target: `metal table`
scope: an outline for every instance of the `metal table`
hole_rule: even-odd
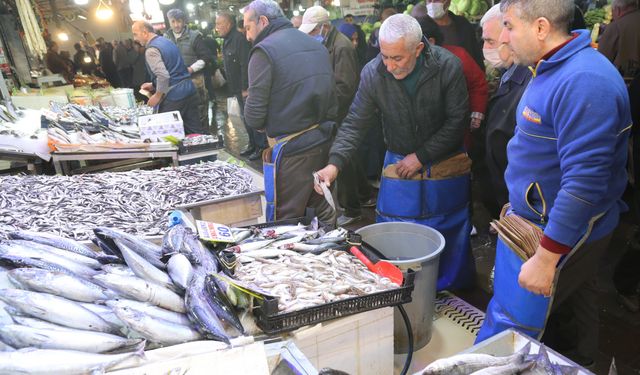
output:
[[[72,172],[68,164],[69,161],[106,160],[121,160],[117,162],[111,162],[94,166],[83,168],[83,172],[92,172],[117,167],[121,167],[127,164],[131,164],[131,159],[148,159],[171,158],[173,166],[179,166],[178,152],[178,148],[173,147],[169,148],[143,150],[141,149],[130,150],[132,149],[124,150],[119,149],[100,151],[88,151],[66,152],[56,151],[52,153],[52,158],[56,173],[66,175]]]
[[[21,162],[27,164],[27,169],[30,174],[38,174],[38,170],[43,160],[37,155],[33,153],[27,153],[19,151],[15,151],[7,150],[0,149],[0,160],[3,160],[13,162]]]

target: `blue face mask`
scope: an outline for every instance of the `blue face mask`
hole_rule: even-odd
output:
[[[324,38],[322,34],[318,34],[310,37],[312,37],[312,38],[321,43],[325,42],[324,41]]]

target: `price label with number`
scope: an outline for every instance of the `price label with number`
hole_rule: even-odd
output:
[[[224,225],[210,222],[197,220],[196,225],[198,229],[198,233],[200,238],[207,241],[232,243],[235,242],[233,234],[230,228]]]

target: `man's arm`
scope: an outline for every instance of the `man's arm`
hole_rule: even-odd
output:
[[[444,99],[445,122],[441,128],[434,134],[416,151],[416,155],[419,161],[424,165],[435,162],[441,161],[448,156],[459,150],[462,145],[464,130],[468,123],[468,93],[460,60],[456,58],[454,59],[448,59],[442,66],[442,80],[443,84],[440,94]]]
[[[618,53],[618,46],[619,38],[620,34],[616,24],[612,23],[606,28],[604,33],[601,36],[598,42],[598,51],[604,55],[612,62],[614,61]]]
[[[148,48],[144,54],[150,69],[156,77],[155,88],[156,92],[149,98],[148,105],[153,107],[158,104],[163,96],[168,92],[170,85],[170,75],[162,59],[160,52],[157,48]]]
[[[241,85],[242,91],[246,91],[249,86],[248,69],[250,50],[251,48],[249,42],[241,36],[235,38],[236,46],[235,46],[238,57],[238,61],[240,65]]]
[[[213,53],[206,45],[203,40],[203,37],[200,35],[195,39],[192,47],[198,59],[189,68],[191,74],[201,71],[205,67],[207,63],[211,64],[213,60]]]
[[[272,83],[272,69],[271,64],[267,56],[263,51],[258,49],[253,53],[248,66],[248,79],[249,77],[248,97],[246,98],[244,110],[245,124],[257,130],[262,130],[265,128]]]

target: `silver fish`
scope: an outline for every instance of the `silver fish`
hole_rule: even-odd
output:
[[[100,274],[93,277],[97,283],[115,291],[123,296],[142,302],[147,302],[177,312],[182,313],[186,312],[183,298],[171,290],[156,284],[150,283],[142,279],[135,277],[114,275],[110,274]]]
[[[141,312],[153,318],[160,319],[177,324],[182,325],[190,326],[191,322],[185,314],[175,312],[142,302],[132,300],[121,299],[117,300],[111,300],[105,302],[107,306],[113,310],[115,308],[127,308]]]
[[[36,375],[57,374],[73,375],[86,374],[106,371],[117,364],[133,357],[142,357],[144,350],[144,343],[141,343],[132,353],[114,354],[97,354],[77,351],[42,349],[28,349],[17,351],[0,353],[0,374],[32,374]]]
[[[9,234],[10,237],[14,239],[21,239],[31,241],[74,252],[78,254],[96,259],[100,254],[94,251],[90,248],[74,240],[54,235],[49,233],[26,231],[17,231]]]
[[[134,272],[127,266],[126,265],[116,264],[105,264],[107,265],[103,265],[101,269],[107,273],[115,274],[119,275],[128,276],[135,276]]]
[[[10,240],[5,243],[15,243],[21,245],[25,247],[29,247],[34,249],[46,251],[51,253],[68,259],[75,262],[86,266],[95,269],[100,269],[102,265],[96,258],[94,258],[79,254],[78,253],[55,247],[48,245],[41,244],[36,242],[23,240]]]
[[[123,241],[115,240],[115,242],[121,250],[126,263],[127,263],[136,276],[148,281],[172,290],[177,291],[177,289],[174,285],[171,278],[163,271],[157,268],[141,256],[136,253],[127,245]]]
[[[193,267],[185,255],[181,253],[178,253],[171,256],[171,257],[167,263],[167,267],[170,277],[174,284],[180,288],[181,290],[185,290],[188,286],[193,276]]]
[[[422,371],[422,375],[437,375],[441,374],[456,375],[466,375],[491,367],[496,367],[508,365],[519,365],[523,363],[525,356],[530,352],[531,343],[527,343],[520,351],[509,356],[498,357],[487,354],[461,354],[450,357],[437,360],[433,362]]]
[[[0,243],[0,252],[3,256],[26,257],[41,261],[43,261],[57,265],[82,277],[91,277],[99,272],[92,268],[75,262],[65,257],[54,254],[44,250],[28,247],[21,244],[13,243]]]
[[[0,291],[0,299],[24,313],[50,322],[73,328],[109,333],[117,333],[116,329],[105,321],[99,316],[81,306],[77,303],[64,298],[42,293],[32,292],[16,289],[4,289]]]
[[[22,326],[29,327],[37,329],[52,330],[76,330],[69,327],[62,326],[57,324],[34,318],[26,316],[13,316],[13,321],[17,324]]]
[[[51,294],[80,302],[93,302],[117,297],[117,294],[90,282],[68,275],[56,272],[32,268],[22,268],[9,271],[9,277],[15,284],[20,286],[24,289]]]
[[[13,324],[11,325],[5,325],[0,327],[0,339],[4,342],[16,348],[34,347],[44,349],[75,350],[92,353],[102,353],[139,344],[142,341],[138,339],[134,340],[126,339],[115,335],[104,333],[79,330],[51,330],[28,327]]]
[[[160,319],[153,318],[145,314],[126,307],[121,308],[117,307],[113,310],[119,318],[131,329],[137,332],[151,342],[159,344],[164,346],[173,345],[200,339],[201,335],[191,327],[177,324]]]

